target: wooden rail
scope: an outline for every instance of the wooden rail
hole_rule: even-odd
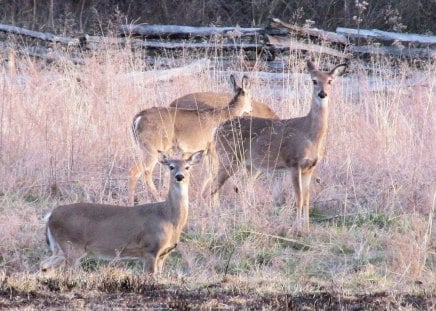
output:
[[[303,53],[327,55],[333,57],[342,59],[379,55],[383,56],[427,59],[436,60],[436,36],[396,33],[377,30],[338,28],[335,33],[314,28],[298,27],[273,18],[266,27],[260,28],[226,27],[200,27],[169,25],[119,25],[119,37],[103,37],[83,35],[76,37],[65,37],[45,32],[38,32],[10,25],[0,24],[0,32],[7,33],[4,37],[19,36],[21,45],[5,42],[0,45],[0,49],[6,49],[15,48],[18,53],[36,57],[45,58],[55,61],[70,61],[77,64],[82,63],[77,53],[73,56],[67,53],[104,49],[109,46],[124,47],[149,50],[158,55],[163,50],[195,50],[254,51],[255,55],[264,54],[269,56],[265,60],[272,61],[277,55],[286,55],[293,51],[299,51]],[[56,45],[68,46],[63,52],[53,53]],[[35,40],[44,43],[31,46]],[[359,41],[365,41],[366,45],[361,45]]]

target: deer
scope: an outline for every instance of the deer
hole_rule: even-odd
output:
[[[173,101],[170,105],[170,107],[174,107],[180,109],[186,109],[202,111],[211,110],[220,110],[226,107],[232,99],[233,95],[229,93],[215,92],[198,92],[185,95]],[[262,118],[279,119],[279,116],[266,104],[260,101],[252,100],[252,110],[249,115],[256,117]]]
[[[233,95],[229,93],[217,92],[198,92],[185,95],[173,101],[170,105],[170,107],[174,107],[180,109],[186,109],[202,111],[210,110],[215,111],[220,110],[226,106],[231,100]],[[252,99],[252,109],[251,113],[247,113],[243,114],[261,118],[279,119],[279,117],[267,104],[257,100]],[[262,172],[258,171],[253,173],[251,166],[247,166],[246,168],[249,173],[252,180],[256,180],[260,176]],[[212,177],[209,177],[204,183],[203,188],[201,192],[204,193],[208,184],[209,184]],[[233,188],[235,192],[239,192],[239,187],[234,183]]]
[[[188,154],[196,150],[205,150],[209,157],[209,150],[213,140],[213,133],[220,123],[237,116],[239,116],[252,111],[250,84],[247,76],[243,76],[240,88],[237,84],[233,75],[231,75],[230,80],[232,84],[234,92],[234,96],[225,107],[219,110],[206,110],[202,111],[194,110],[180,109],[173,107],[155,107],[144,110],[140,112],[133,118],[132,129],[134,139],[142,154],[142,160],[134,165],[130,170],[128,191],[129,203],[135,205],[135,190],[139,177],[143,174],[145,183],[149,188],[153,196],[157,200],[161,199],[153,181],[152,176],[153,169],[157,162],[157,150],[162,150],[177,149],[184,154]]]
[[[162,202],[139,205],[131,207],[85,203],[78,203],[70,205],[63,205],[56,208],[47,216],[46,233],[46,238],[52,252],[52,256],[41,263],[41,270],[45,271],[65,265],[67,267],[76,267],[80,262],[80,258],[87,254],[103,259],[127,259],[135,258],[142,259],[144,271],[152,275],[162,272],[163,265],[167,257],[177,246],[182,231],[187,223],[189,207],[188,191],[191,167],[199,163],[204,155],[204,149],[193,153],[186,159],[181,160],[170,158],[163,152],[159,150],[159,162],[169,168],[171,176],[169,190],[166,200]]]
[[[241,164],[253,166],[256,170],[290,170],[296,198],[297,209],[294,229],[297,233],[310,232],[309,217],[310,184],[312,175],[324,152],[324,142],[328,126],[328,107],[332,83],[336,77],[341,76],[347,68],[347,64],[340,64],[328,72],[320,71],[313,62],[309,60],[307,65],[313,84],[312,98],[310,111],[306,116],[288,119],[277,120],[264,118],[248,117],[239,117],[221,124],[215,132],[214,142],[217,165],[217,177],[212,181],[211,194],[214,196],[229,177],[239,170]]]

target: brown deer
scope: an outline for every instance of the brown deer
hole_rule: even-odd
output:
[[[203,111],[210,110],[218,111],[226,107],[231,100],[233,95],[229,93],[213,92],[199,92],[185,95],[173,101],[170,105],[170,107],[175,107],[179,109],[187,109]],[[274,119],[279,119],[279,116],[265,103],[252,99],[252,110],[249,115],[254,117]],[[248,166],[247,167],[248,172],[252,173],[251,176],[254,181],[261,173],[260,171],[252,172],[252,167]],[[202,193],[212,178],[212,175],[204,181]],[[240,191],[236,183],[233,187],[236,192]],[[248,115],[247,113],[243,115]]]
[[[220,110],[226,107],[232,99],[233,95],[229,93],[211,92],[199,92],[185,95],[173,101],[169,106],[181,109],[187,109],[203,111],[208,110]],[[262,118],[279,119],[278,115],[266,104],[260,101],[252,100],[252,112],[249,114],[252,116]]]
[[[218,159],[218,175],[213,182],[211,191],[214,195],[229,177],[235,173],[242,164],[252,166],[258,170],[268,170],[285,169],[291,171],[297,204],[297,210],[295,224],[296,231],[301,231],[304,223],[304,230],[309,232],[309,188],[313,172],[322,155],[324,140],[327,131],[328,121],[328,104],[332,82],[337,77],[343,74],[347,66],[346,64],[338,65],[329,72],[320,72],[312,62],[308,61],[307,65],[313,82],[313,91],[311,108],[307,116],[282,120],[277,120],[258,118],[242,117],[227,121],[220,125],[215,134],[215,146]]]
[[[230,77],[235,94],[226,107],[216,111],[210,110],[201,111],[180,109],[172,107],[156,107],[144,110],[137,114],[134,118],[132,126],[133,134],[136,142],[142,152],[143,160],[131,168],[129,182],[129,203],[134,204],[136,184],[140,176],[144,174],[145,183],[150,188],[151,192],[156,199],[159,199],[159,194],[152,180],[152,172],[154,167],[157,162],[157,150],[162,150],[166,151],[171,148],[179,148],[185,155],[197,150],[208,150],[212,144],[213,134],[218,125],[227,120],[251,111],[251,97],[249,81],[246,76],[243,77],[241,87],[238,87],[232,74]]]
[[[145,271],[153,274],[161,271],[165,260],[170,253],[177,245],[181,233],[185,226],[187,221],[189,205],[188,190],[191,166],[197,164],[203,157],[203,151],[194,152],[187,160],[170,159],[164,154],[160,153],[160,162],[170,169],[171,177],[169,191],[166,201],[157,203],[151,203],[128,208],[121,206],[82,203],[60,206],[55,209],[49,214],[46,229],[47,240],[52,252],[52,256],[41,263],[41,269],[45,271],[51,268],[55,268],[64,264],[68,266],[77,265],[83,255],[89,254],[99,258],[108,259],[139,258],[143,260]]]

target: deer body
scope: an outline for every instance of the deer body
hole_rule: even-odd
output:
[[[145,270],[150,273],[161,272],[164,261],[171,251],[176,247],[183,229],[187,221],[189,207],[188,192],[190,166],[198,163],[203,155],[203,150],[192,154],[188,160],[170,160],[163,154],[161,162],[171,168],[171,180],[167,200],[163,202],[146,204],[128,208],[121,206],[82,203],[60,206],[53,211],[49,216],[46,229],[47,237],[53,256],[46,260],[41,265],[42,270],[56,267],[66,262],[67,266],[75,265],[85,253],[103,259],[115,259],[138,258],[143,260]]]
[[[233,95],[229,93],[211,92],[199,92],[197,93],[188,94],[177,99],[173,101],[170,105],[170,107],[175,107],[181,109],[188,109],[201,111],[212,110],[220,110],[226,107],[232,99]],[[252,116],[262,118],[279,119],[276,113],[266,104],[256,100],[252,100],[252,110],[250,114]]]
[[[312,102],[310,111],[306,116],[284,120],[277,120],[257,118],[242,117],[223,123],[217,130],[215,136],[216,151],[219,159],[218,174],[212,186],[212,194],[216,193],[226,180],[238,170],[241,165],[249,165],[259,170],[267,170],[286,169],[291,171],[293,183],[297,201],[297,211],[295,225],[295,230],[299,231],[303,228],[302,219],[304,217],[304,230],[309,230],[309,187],[313,172],[322,155],[324,140],[328,125],[328,101],[331,83],[335,77],[341,75],[347,65],[339,65],[328,73],[318,71],[313,63],[307,62],[314,85]]]
[[[145,181],[155,198],[159,200],[159,195],[155,186],[152,180],[152,172],[154,167],[157,162],[157,150],[162,150],[166,151],[171,148],[177,148],[185,154],[193,153],[193,151],[209,149],[213,139],[213,134],[218,125],[224,121],[251,111],[251,96],[249,90],[248,78],[244,76],[241,87],[237,86],[233,76],[230,76],[234,87],[235,95],[225,108],[218,110],[208,110],[204,111],[181,109],[170,107],[155,107],[140,112],[134,118],[132,128],[135,139],[143,154],[143,161],[131,168],[129,182],[129,202],[134,205],[134,194],[138,178],[143,174]]]

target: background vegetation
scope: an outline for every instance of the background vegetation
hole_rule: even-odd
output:
[[[170,24],[189,25],[235,25],[248,26],[265,25],[269,17],[277,17],[283,20],[303,25],[308,20],[313,21],[315,27],[333,31],[337,26],[348,27],[354,27],[358,24],[361,28],[375,28],[390,30],[423,33],[436,33],[436,2],[432,0],[400,0],[396,1],[388,0],[332,0],[328,1],[296,0],[291,1],[279,0],[237,0],[233,1],[199,0],[180,1],[176,0],[145,0],[141,1],[127,0],[119,1],[109,0],[105,1],[97,0],[48,0],[42,1],[18,0],[12,1],[0,0],[0,21],[36,30],[52,31],[60,34],[74,32],[100,33],[107,30],[107,26],[112,26],[124,23]]]
[[[232,55],[233,65],[223,72],[224,65],[214,57],[222,52],[218,46],[199,54],[183,50],[175,60],[169,51],[165,60],[166,66],[207,58],[212,66],[202,72],[165,81],[152,80],[144,71],[160,74],[159,58],[153,66],[143,60],[146,52],[109,48],[84,54],[84,65],[58,62],[49,63],[18,55],[16,72],[0,67],[0,309],[6,305],[20,307],[20,299],[43,306],[57,303],[60,308],[73,299],[79,308],[97,299],[102,304],[130,301],[111,294],[121,292],[145,295],[166,286],[180,286],[165,295],[200,293],[214,299],[200,302],[203,307],[223,307],[218,292],[233,292],[232,305],[239,306],[262,293],[287,293],[274,303],[281,305],[289,294],[320,292],[332,293],[383,292],[425,293],[428,304],[418,304],[417,310],[435,306],[436,275],[435,186],[436,179],[434,94],[436,90],[436,68],[434,62],[393,60],[379,57],[367,61],[351,60],[349,74],[335,82],[326,146],[326,154],[316,171],[322,181],[312,186],[311,233],[301,237],[293,236],[290,230],[295,211],[293,190],[287,174],[265,175],[254,183],[243,172],[232,180],[242,190],[235,195],[230,182],[223,189],[219,207],[199,196],[201,169],[193,172],[189,221],[180,244],[169,260],[157,283],[141,275],[141,265],[136,261],[124,263],[105,263],[85,257],[80,271],[40,273],[37,265],[50,254],[45,242],[43,216],[58,205],[81,201],[114,204],[127,204],[127,171],[137,157],[129,129],[133,116],[140,110],[155,106],[166,106],[179,96],[198,91],[230,91],[227,80],[230,73],[246,71],[243,53]],[[372,27],[422,32],[435,31],[433,1],[398,1],[391,3],[398,18],[386,23],[385,12],[389,1],[373,1],[360,7],[353,1],[315,1],[286,2],[282,1],[188,1],[116,1],[60,1],[18,1],[0,1],[1,22],[64,34],[108,31],[123,22],[194,24],[256,25],[264,23],[270,15],[300,23],[312,18],[318,28],[333,29],[336,25]],[[283,118],[298,117],[308,112],[312,85],[300,54],[292,54],[286,59],[289,70],[283,70],[284,79],[264,80],[254,73],[265,68],[259,60],[250,73],[255,98],[266,102]],[[155,179],[164,194],[167,186],[165,171],[156,168]],[[148,191],[139,185],[138,192],[141,203],[151,201]],[[336,63],[326,58],[314,58],[321,67],[329,68]],[[400,305],[395,295],[387,294],[390,309]]]
[[[241,173],[234,181],[242,191],[235,195],[230,182],[223,190],[220,207],[211,205],[208,199],[199,197],[201,172],[194,172],[189,221],[178,250],[169,259],[164,276],[184,278],[195,284],[231,276],[267,291],[298,291],[322,288],[356,290],[409,290],[415,288],[434,288],[436,277],[436,241],[433,227],[435,199],[434,137],[436,116],[433,108],[436,80],[434,64],[421,64],[419,69],[403,61],[393,68],[387,59],[373,60],[370,76],[360,61],[352,61],[349,75],[336,81],[332,98],[326,157],[316,171],[323,181],[312,188],[312,232],[307,236],[295,237],[290,230],[295,211],[291,182],[282,174],[264,176],[252,185],[249,177]],[[177,97],[196,91],[230,91],[227,80],[229,73],[243,70],[238,64],[223,73],[218,62],[202,73],[158,82],[142,76],[143,69],[159,74],[159,68],[147,65],[129,49],[108,50],[86,57],[86,65],[55,64],[43,66],[31,59],[19,59],[19,75],[12,76],[4,72],[0,84],[0,149],[0,269],[23,279],[30,272],[34,283],[39,279],[38,264],[50,253],[45,243],[43,216],[57,205],[80,201],[116,204],[126,204],[128,170],[137,156],[131,140],[130,124],[137,111],[154,106],[166,106]],[[283,72],[285,80],[261,80],[251,73],[254,97],[267,102],[283,118],[300,116],[308,112],[312,86],[303,60],[292,54],[288,60],[292,70]],[[168,178],[157,168],[156,181],[165,194]],[[146,189],[138,187],[141,203],[152,200]],[[85,259],[84,268],[94,271],[101,263]],[[133,263],[120,266],[141,273],[140,265]],[[322,67],[332,67],[325,59],[316,59]],[[199,56],[186,54],[186,61]]]

